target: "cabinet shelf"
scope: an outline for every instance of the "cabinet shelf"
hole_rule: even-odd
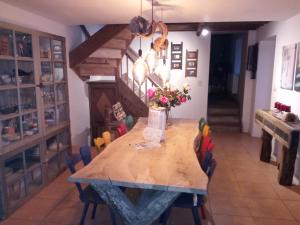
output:
[[[16,112],[18,113],[3,114],[0,114],[0,121],[6,120],[18,117],[20,116],[20,113]]]
[[[14,60],[14,57],[13,56],[5,55],[0,55],[0,60]]]
[[[5,90],[12,90],[17,89],[17,86],[15,85],[0,85],[0,91]]]
[[[32,61],[35,60],[31,57],[24,57],[18,56],[15,58],[19,61]]]

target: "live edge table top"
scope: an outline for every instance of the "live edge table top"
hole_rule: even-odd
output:
[[[161,147],[152,149],[136,150],[131,145],[145,141],[143,137],[143,130],[147,125],[147,118],[140,118],[132,130],[123,136],[110,143],[102,153],[95,157],[91,163],[72,175],[68,180],[72,182],[87,183],[97,182],[98,183],[108,183],[117,186],[167,191],[171,191],[200,194],[207,194],[207,188],[208,178],[199,165],[196,155],[193,149],[193,144],[197,131],[198,121],[194,120],[172,119],[172,124],[166,131],[166,140],[161,143]]]

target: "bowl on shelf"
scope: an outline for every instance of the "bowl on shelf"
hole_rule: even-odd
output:
[[[5,84],[9,84],[12,83],[12,76],[7,74],[2,74],[4,75],[0,75],[1,83],[5,85]]]
[[[9,114],[14,113],[18,110],[18,106],[16,105],[14,106],[5,106],[0,108],[0,113],[3,114]]]

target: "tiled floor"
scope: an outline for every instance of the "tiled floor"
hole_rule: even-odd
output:
[[[209,186],[209,199],[206,204],[208,219],[203,223],[208,225],[212,224],[219,225],[300,225],[300,186],[286,187],[278,185],[277,180],[277,171],[276,166],[260,162],[258,157],[260,145],[260,140],[242,134],[224,133],[217,133],[213,134],[216,145],[215,154],[218,164],[215,174]],[[70,174],[66,171],[51,184],[34,197],[34,198],[13,214],[5,221],[0,225],[77,225],[81,215],[82,205],[78,199],[78,195],[74,185],[65,181]],[[193,225],[191,213],[187,210],[175,209],[172,214],[168,224],[174,225]],[[107,225],[111,224],[107,209],[103,206],[98,209],[96,218],[94,221],[90,219],[90,212],[85,225]]]

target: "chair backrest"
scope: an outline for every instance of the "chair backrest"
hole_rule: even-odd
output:
[[[209,179],[210,180],[215,170],[217,163],[215,159],[214,160],[213,155],[211,151],[207,151],[205,154],[205,157],[201,165],[201,166],[203,170],[207,175]]]
[[[96,149],[97,147],[98,152],[99,152],[101,147],[104,143],[104,139],[101,137],[96,137],[98,138],[94,138],[94,142]]]
[[[106,131],[102,133],[102,136],[104,140],[104,142],[106,146],[111,143],[111,135],[109,131]]]
[[[90,163],[92,159],[91,152],[91,148],[88,146],[82,146],[80,149],[80,153],[82,161],[83,161],[84,165],[86,165]]]
[[[76,164],[80,162],[81,160],[81,156],[78,154],[75,154],[71,155],[67,155],[65,159],[66,164],[72,175],[73,174],[76,172],[76,167],[75,169]],[[84,195],[83,194],[83,190],[80,184],[81,183],[75,183],[76,186],[79,192],[80,196]]]

